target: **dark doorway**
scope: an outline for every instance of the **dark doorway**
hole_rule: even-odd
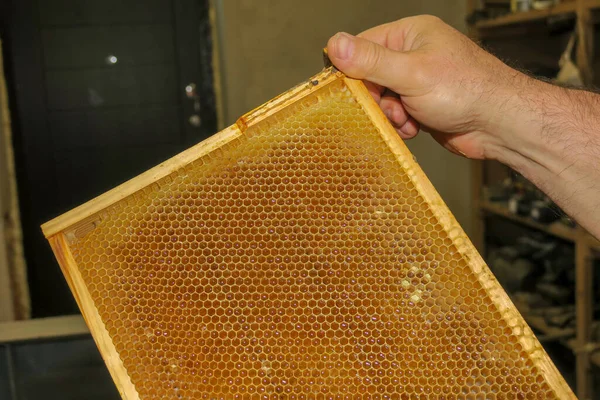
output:
[[[76,306],[40,229],[40,224],[98,195],[204,139],[216,131],[216,116],[211,61],[211,45],[208,0],[9,0],[4,6],[3,36],[7,75],[11,95],[21,210],[34,318],[78,312]]]

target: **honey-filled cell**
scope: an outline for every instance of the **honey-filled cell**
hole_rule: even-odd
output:
[[[554,368],[518,314],[510,321],[489,290],[500,290],[484,264],[475,269],[426,196],[412,171],[414,160],[403,160],[390,146],[374,117],[342,78],[336,79],[262,120],[250,125],[237,138],[98,213],[91,231],[69,238],[69,249],[90,298],[134,388],[142,400],[266,398],[325,399],[530,399],[558,399],[557,384],[546,377]]]

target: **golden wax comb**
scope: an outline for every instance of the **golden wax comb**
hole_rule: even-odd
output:
[[[380,399],[569,399],[573,393],[362,83],[329,68],[239,119],[236,124],[113,190],[42,226],[123,399]]]

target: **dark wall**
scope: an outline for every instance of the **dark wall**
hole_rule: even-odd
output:
[[[5,0],[2,5],[2,28],[7,76],[11,104],[20,201],[33,316],[38,317],[76,313],[77,309],[58,266],[40,229],[41,224],[141,173],[216,132],[216,115],[212,75],[211,42],[207,0]],[[185,86],[192,82],[198,84],[198,102],[186,98]],[[200,126],[189,123],[189,117],[196,114],[200,117]]]

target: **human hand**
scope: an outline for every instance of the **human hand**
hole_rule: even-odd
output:
[[[598,167],[600,160],[600,95],[590,92],[559,87],[530,77],[509,67],[436,17],[419,15],[369,29],[356,37],[340,32],[328,41],[328,55],[333,65],[350,77],[364,80],[371,93],[403,139],[414,137],[422,127],[447,149],[470,158],[497,160],[513,168],[535,184],[581,225],[600,239],[600,173]]]
[[[472,158],[480,159],[488,157],[495,145],[502,145],[502,139],[498,134],[506,122],[501,109],[516,95],[511,89],[515,80],[534,80],[507,66],[495,57],[485,51],[465,36],[436,17],[428,16],[416,16],[375,27],[355,36],[340,32],[329,40],[327,47],[329,57],[335,67],[351,77],[364,80],[369,90],[400,135],[406,139],[414,137],[421,127],[450,151]]]

